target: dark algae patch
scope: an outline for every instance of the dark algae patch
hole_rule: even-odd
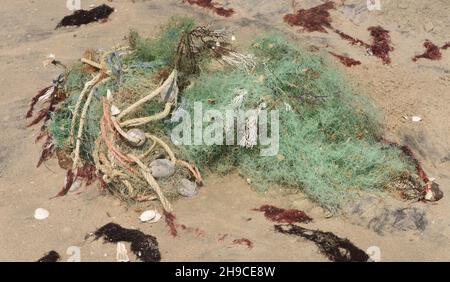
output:
[[[322,254],[326,256],[330,260],[336,262],[366,262],[369,260],[369,256],[362,250],[356,246],[346,238],[341,238],[330,232],[325,232],[318,230],[312,230],[294,225],[275,225],[275,230],[283,234],[287,234],[297,236],[314,242],[317,246]]]
[[[270,220],[279,223],[286,223],[291,224],[296,222],[301,223],[307,223],[312,221],[312,218],[306,215],[303,211],[295,209],[284,209],[269,205],[263,205],[258,209],[254,209],[254,211],[259,211],[264,212],[265,217]]]
[[[174,237],[176,237],[178,233],[176,226],[176,218],[175,214],[168,212],[164,210],[163,215],[164,213],[165,221],[166,223],[169,228],[170,234]]]
[[[38,262],[56,262],[60,260],[60,255],[55,251],[53,250],[51,251],[37,261]]]
[[[195,5],[212,10],[215,13],[220,16],[227,17],[231,17],[234,13],[234,9],[231,8],[227,9],[223,7],[220,6],[216,3],[211,0],[183,0],[183,3],[188,3],[191,5]]]
[[[107,19],[114,10],[113,8],[105,4],[94,8],[90,10],[77,10],[71,15],[64,17],[57,26],[56,29],[61,27],[68,26],[79,26],[84,24],[88,24],[94,22]]]
[[[161,255],[159,250],[158,245],[157,239],[153,236],[144,233],[138,230],[132,229],[128,229],[124,228],[117,224],[113,223],[108,223],[102,227],[97,230],[94,234],[96,240],[103,236],[105,241],[113,243],[122,242],[131,242],[131,251],[141,260],[145,262],[159,262],[161,259]]]

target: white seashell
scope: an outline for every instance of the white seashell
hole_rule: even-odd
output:
[[[418,116],[414,116],[410,119],[414,122],[418,122],[422,121],[422,118]]]
[[[141,214],[139,218],[141,221],[142,222],[146,222],[153,223],[158,222],[161,218],[162,217],[160,213],[158,211],[154,210],[147,210]]]
[[[156,214],[156,211],[152,210],[146,210],[148,211],[144,211],[140,216],[139,219],[143,222],[147,222],[155,218]]]
[[[233,34],[231,37],[232,42],[233,41],[237,40],[236,39],[236,38]]]
[[[152,176],[156,178],[163,178],[172,176],[175,172],[175,168],[174,164],[170,161],[166,159],[156,159],[150,163],[150,168]]]
[[[125,244],[121,242],[118,242],[117,245],[117,251],[116,258],[117,262],[129,262],[130,260],[127,254],[127,250]]]
[[[121,112],[121,111],[117,106],[113,105],[111,107],[111,114],[112,116],[116,116],[120,114]]]
[[[34,213],[34,218],[38,220],[43,220],[49,217],[49,212],[46,210],[42,208],[37,208]]]
[[[129,141],[129,143],[133,146],[137,147],[141,146],[145,143],[146,139],[145,133],[141,130],[136,128],[132,128],[134,129],[130,129],[127,133],[127,137],[128,135],[131,139],[136,140],[135,142],[133,141],[134,142]]]

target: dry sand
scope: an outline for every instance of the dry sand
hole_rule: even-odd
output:
[[[449,176],[450,162],[450,50],[444,51],[442,61],[423,60],[413,63],[410,58],[423,51],[423,40],[429,39],[441,45],[450,40],[450,5],[447,0],[418,1],[410,0],[381,0],[383,10],[370,12],[364,9],[355,16],[349,4],[364,5],[365,1],[339,1],[346,4],[331,12],[336,27],[366,41],[370,40],[367,27],[379,24],[390,31],[395,50],[391,55],[392,64],[386,67],[375,57],[367,56],[364,49],[350,45],[333,34],[313,33],[301,33],[283,23],[282,16],[290,10],[290,1],[257,0],[225,1],[238,12],[230,18],[220,18],[206,10],[184,4],[180,1],[155,0],[143,1],[115,0],[108,4],[118,9],[107,23],[95,23],[77,28],[53,30],[58,21],[69,13],[63,0],[3,0],[0,10],[0,84],[3,90],[0,96],[0,121],[2,128],[0,139],[0,261],[34,261],[53,248],[61,254],[64,261],[69,258],[65,251],[71,246],[81,247],[81,261],[115,261],[115,245],[83,240],[86,234],[107,223],[113,221],[129,228],[138,228],[157,237],[164,261],[327,261],[312,243],[275,233],[272,224],[251,209],[266,203],[288,208],[292,207],[304,209],[316,219],[309,227],[335,232],[339,236],[348,238],[363,250],[371,246],[379,246],[382,261],[450,261],[450,180]],[[423,233],[408,232],[380,235],[364,227],[354,225],[342,217],[326,218],[326,214],[299,193],[284,192],[274,189],[267,194],[257,194],[236,173],[224,177],[210,176],[197,197],[176,202],[174,206],[180,223],[203,230],[201,234],[180,230],[177,238],[170,237],[163,221],[153,225],[139,223],[139,207],[127,207],[112,197],[99,193],[95,185],[86,188],[83,193],[50,200],[60,189],[64,178],[64,173],[53,160],[37,170],[35,166],[41,145],[34,143],[36,129],[26,129],[24,117],[28,102],[37,90],[47,85],[59,72],[53,68],[43,68],[42,61],[52,52],[66,64],[78,59],[86,48],[104,48],[123,43],[123,38],[131,27],[146,35],[154,35],[157,26],[165,22],[170,16],[180,14],[194,16],[201,22],[234,28],[238,45],[245,46],[256,33],[275,30],[284,32],[303,45],[313,45],[324,51],[343,53],[361,61],[362,65],[351,68],[342,67],[351,81],[365,91],[385,113],[386,134],[389,139],[412,145],[430,176],[435,177],[446,195],[440,202],[433,204],[422,204],[427,211],[429,224]],[[50,217],[42,222],[33,219],[33,212],[38,206],[50,210]],[[253,249],[233,245],[232,240],[246,237],[254,243]],[[423,122],[415,123],[402,119],[403,115],[417,115],[423,117]],[[298,1],[300,7],[309,7],[322,2],[316,0]],[[82,0],[83,9],[104,1]],[[224,234],[229,234],[222,242],[218,239]]]

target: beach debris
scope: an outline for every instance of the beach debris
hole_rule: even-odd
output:
[[[235,10],[231,8],[227,9],[218,5],[218,4],[213,2],[213,0],[183,0],[183,3],[188,3],[191,5],[195,5],[212,10],[212,11],[218,15],[226,17],[229,17],[234,14]]]
[[[232,244],[237,245],[241,245],[245,246],[249,249],[252,249],[253,247],[253,242],[250,240],[246,238],[242,238],[240,239],[234,239],[232,242]]]
[[[56,27],[56,29],[67,26],[78,26],[95,22],[108,19],[109,16],[114,12],[114,8],[111,7],[105,4],[103,4],[94,8],[90,10],[77,10],[73,12],[73,14],[65,17],[60,21]]]
[[[197,195],[198,192],[196,183],[191,181],[187,179],[181,179],[178,189],[178,193],[183,196],[186,197],[192,197],[196,195]]]
[[[138,230],[132,229],[127,229],[115,223],[108,223],[94,232],[95,240],[98,240],[102,236],[106,242],[114,243],[121,242],[131,242],[131,251],[141,260],[145,262],[159,262],[161,259],[161,255],[159,250],[158,245],[157,239],[153,236],[144,233]]]
[[[300,237],[311,241],[315,243],[321,253],[326,256],[330,260],[336,262],[366,262],[369,260],[369,256],[362,250],[353,244],[352,242],[345,238],[341,238],[330,232],[325,232],[318,230],[311,230],[295,225],[275,225],[275,230],[280,233],[292,235]]]
[[[259,211],[264,212],[265,217],[270,220],[274,222],[291,224],[296,222],[301,223],[308,223],[313,220],[304,212],[300,210],[294,209],[284,209],[269,205],[264,205],[257,209],[252,209],[255,211]]]
[[[337,54],[333,52],[329,51],[330,54],[339,59],[340,62],[346,66],[349,67],[357,65],[360,65],[361,63],[360,61],[353,59],[349,57]]]
[[[422,118],[418,116],[412,116],[411,119],[413,122],[418,122],[422,121]]]
[[[160,213],[158,211],[154,210],[146,210],[148,211],[144,211],[139,217],[139,218],[141,221],[142,222],[154,223],[158,222],[161,218],[162,217]]]
[[[45,262],[43,263],[55,262],[59,261],[61,257],[60,256],[56,251],[52,250],[37,261],[38,262]]]
[[[443,57],[442,56],[441,50],[445,50],[449,48],[450,46],[450,42],[449,42],[445,44],[441,47],[438,46],[429,40],[426,40],[423,45],[426,49],[426,51],[422,54],[414,56],[412,60],[415,62],[419,59],[422,58],[432,60],[439,60]]]
[[[49,216],[49,211],[48,211],[45,209],[41,208],[37,208],[34,213],[34,218],[38,220],[43,220],[48,218]]]
[[[119,242],[117,243],[116,260],[118,262],[129,262],[130,260],[127,253],[127,249],[124,243],[123,242]]]
[[[170,160],[164,159],[156,159],[150,163],[150,168],[152,176],[156,178],[166,178],[172,176],[175,172],[175,166]]]

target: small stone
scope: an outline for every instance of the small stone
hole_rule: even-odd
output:
[[[180,185],[178,189],[179,194],[185,197],[191,197],[195,196],[198,192],[196,183],[191,181],[187,179],[183,179],[180,181]]]
[[[174,164],[170,161],[166,159],[158,159],[151,162],[150,167],[151,173],[153,177],[158,178],[164,178],[172,176],[175,172],[175,168]]]
[[[143,145],[145,143],[146,139],[145,133],[141,130],[136,128],[132,128],[134,129],[130,129],[127,133],[127,137],[128,136],[132,139],[136,140],[135,142],[133,141],[134,142],[129,141],[129,142],[132,146],[139,147]]]

